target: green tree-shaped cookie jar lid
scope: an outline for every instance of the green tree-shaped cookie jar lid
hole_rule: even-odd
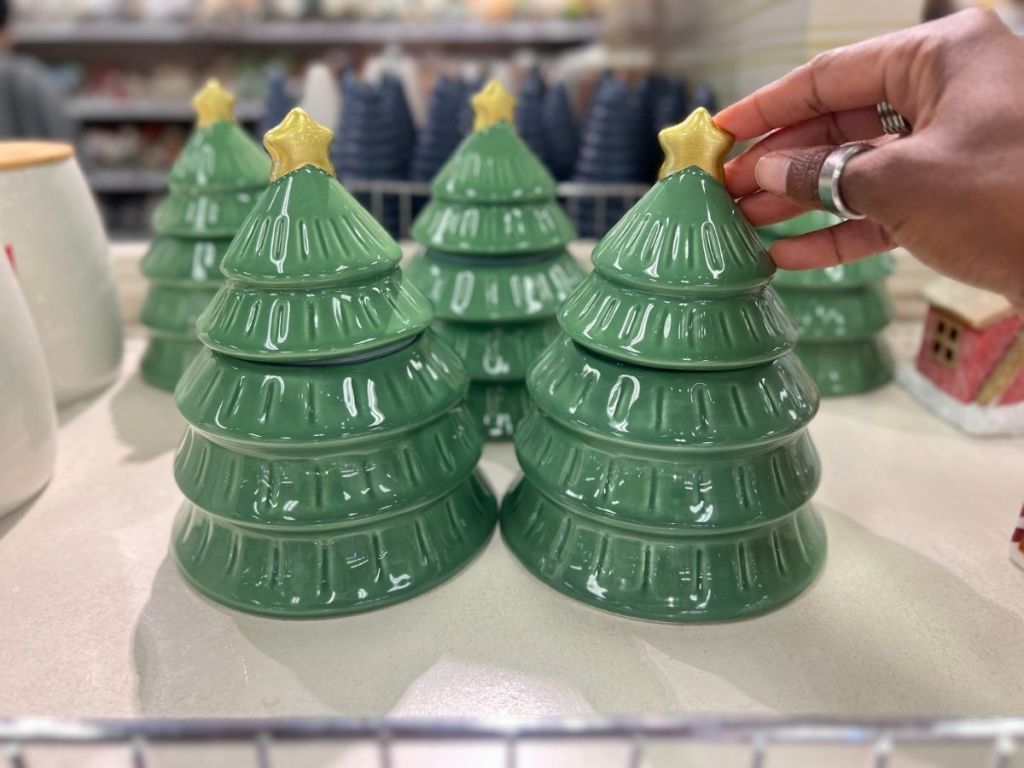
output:
[[[660,134],[667,158],[660,180],[612,229],[593,251],[594,271],[560,308],[559,324],[575,341],[596,351],[624,361],[665,368],[733,368],[775,359],[795,345],[796,330],[770,285],[775,268],[762,243],[718,179],[712,157],[677,156],[672,130],[707,133],[707,141],[686,143],[718,156],[725,153],[707,110],[698,110],[683,124]]]
[[[404,279],[399,268],[400,249],[379,223],[337,182],[327,153],[333,134],[298,108],[264,138],[273,162],[270,186],[257,201],[225,255],[222,269],[227,281],[196,325],[200,339],[211,349],[245,359],[278,362],[311,362],[335,359],[395,345],[419,335],[433,320],[430,302]]]
[[[892,274],[894,266],[891,254],[881,254],[877,256],[821,269],[792,271],[788,270],[779,270],[775,278],[775,285],[781,288],[814,288],[849,287],[868,284],[884,280]],[[843,220],[828,211],[814,209],[806,212],[785,221],[761,227],[759,233],[767,246],[780,239],[796,237],[839,224]]]
[[[475,114],[474,131],[466,137],[434,179],[431,200],[418,217],[412,229],[412,237],[427,247],[455,254],[506,256],[555,250],[563,247],[574,238],[575,232],[563,209],[554,198],[555,180],[518,135],[513,125],[515,100],[498,80],[493,80],[472,99]]]
[[[234,97],[215,80],[210,80],[192,101],[197,115],[195,127],[169,174],[170,195],[158,207],[154,217],[154,227],[158,234],[200,238],[232,237],[247,214],[258,192],[265,187],[269,168],[269,159],[236,122],[233,111]]]

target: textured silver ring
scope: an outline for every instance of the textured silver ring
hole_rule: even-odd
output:
[[[904,136],[912,133],[912,125],[887,101],[881,101],[876,105],[876,109],[881,122],[883,133]]]
[[[823,208],[848,220],[857,220],[865,218],[864,214],[859,214],[848,207],[842,197],[840,186],[842,175],[849,160],[859,154],[874,149],[872,145],[864,143],[854,143],[840,146],[833,150],[826,158],[819,172],[818,179],[818,196]]]

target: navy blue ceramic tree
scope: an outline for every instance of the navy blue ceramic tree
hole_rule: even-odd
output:
[[[690,105],[691,110],[701,107],[703,107],[712,113],[716,112],[718,107],[716,95],[709,84],[705,83],[701,83],[695,88]]]
[[[575,166],[574,179],[583,182],[612,183],[634,183],[648,179],[647,154],[641,149],[646,139],[644,112],[637,110],[639,94],[625,81],[606,73],[600,79],[589,107],[582,132],[580,152]],[[577,227],[583,237],[601,237],[622,216],[627,205],[619,198],[589,199],[583,198],[574,208]]]
[[[545,94],[545,83],[538,67],[533,67],[526,74],[520,86],[515,112],[515,123],[518,134],[537,157],[547,164],[548,156],[542,113]]]
[[[547,155],[546,160],[549,169],[554,177],[560,181],[571,178],[579,150],[579,135],[576,117],[573,111],[567,89],[564,82],[558,82],[549,86],[545,94],[542,109],[542,118]]]
[[[342,120],[332,154],[332,160],[341,179],[345,181],[376,180],[407,179],[413,144],[412,135],[414,130],[400,82],[394,78],[384,77],[378,86],[363,82],[351,72],[346,72],[342,79]],[[375,200],[371,194],[356,194],[357,199],[374,214],[393,236],[399,235],[399,204],[397,198],[388,195]]]
[[[264,114],[258,126],[258,136],[262,137],[269,131],[280,123],[288,112],[295,106],[295,100],[290,91],[287,73],[281,68],[274,67],[267,70],[266,78],[266,94],[264,102],[265,108]]]
[[[429,181],[435,176],[454,151],[464,136],[457,120],[453,120],[451,116],[459,114],[468,96],[461,80],[441,74],[436,81],[429,100],[426,121],[417,136],[409,175],[412,180]]]

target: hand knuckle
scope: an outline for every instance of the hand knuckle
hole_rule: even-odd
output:
[[[990,30],[1000,28],[1002,24],[998,16],[992,9],[980,7],[972,7],[950,17],[951,22],[956,24],[961,30],[968,31]]]

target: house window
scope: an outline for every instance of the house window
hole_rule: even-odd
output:
[[[963,326],[949,317],[939,316],[936,320],[931,337],[931,355],[934,360],[948,367],[952,367],[956,364],[960,345],[963,335]]]

